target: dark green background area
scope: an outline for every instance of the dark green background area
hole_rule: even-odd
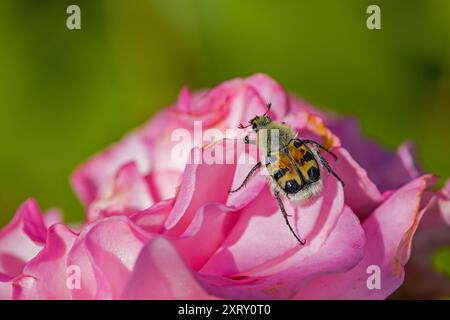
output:
[[[159,109],[174,101],[182,85],[187,84],[193,89],[212,86],[229,78],[264,72],[279,80],[287,89],[300,95],[317,105],[359,118],[366,134],[392,150],[406,139],[413,139],[418,146],[420,160],[425,169],[446,178],[450,175],[449,126],[450,112],[450,0],[361,1],[322,0],[318,1],[205,0],[177,1],[147,0],[143,1],[101,0],[79,1],[0,1],[0,226],[8,221],[18,205],[28,197],[35,197],[43,208],[57,206],[63,209],[67,221],[83,218],[83,211],[68,183],[69,173],[90,155],[117,140],[127,131],[144,122]],[[71,31],[66,28],[66,9],[69,4],[79,4],[82,12],[82,30]],[[366,9],[369,4],[378,4],[382,11],[382,30],[366,29]]]

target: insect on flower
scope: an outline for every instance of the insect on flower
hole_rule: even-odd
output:
[[[270,102],[267,106],[267,111],[261,116],[257,116],[250,120],[247,126],[240,124],[238,128],[243,129],[250,127],[257,133],[256,140],[250,140],[249,135],[245,136],[244,140],[246,144],[257,144],[265,153],[265,157],[264,164],[268,171],[273,192],[287,225],[297,240],[304,246],[305,241],[298,236],[290,224],[287,213],[280,196],[281,195],[296,203],[304,201],[321,192],[322,190],[322,183],[320,175],[320,162],[343,186],[345,182],[335,173],[330,165],[324,157],[320,154],[320,150],[326,151],[330,154],[337,160],[337,156],[317,142],[312,140],[305,140],[298,137],[296,131],[284,123],[274,121],[267,115],[271,107]],[[263,165],[260,160],[250,171],[240,186],[234,190],[228,192],[233,193],[238,191],[244,187],[250,179]]]

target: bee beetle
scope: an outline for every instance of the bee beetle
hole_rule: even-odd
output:
[[[305,240],[301,239],[296,233],[289,222],[288,215],[281,199],[280,194],[286,197],[295,203],[307,200],[322,191],[322,183],[320,175],[320,162],[343,186],[345,182],[335,173],[324,157],[320,154],[320,150],[327,152],[337,160],[337,156],[317,142],[310,140],[300,139],[297,135],[296,131],[284,123],[274,121],[267,115],[271,107],[270,102],[267,106],[267,111],[261,116],[257,116],[250,120],[248,125],[239,125],[240,130],[251,126],[253,130],[257,135],[256,140],[250,140],[249,135],[245,136],[244,140],[246,144],[256,144],[266,153],[265,156],[264,164],[268,171],[273,192],[288,227],[298,241],[304,246]],[[233,193],[238,191],[244,187],[250,179],[263,165],[260,160],[250,171],[240,186],[234,190],[228,192]]]

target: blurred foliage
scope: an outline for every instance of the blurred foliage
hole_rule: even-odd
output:
[[[443,247],[439,249],[433,254],[433,264],[436,271],[441,274],[445,275],[450,278],[450,247]]]
[[[287,88],[317,105],[358,117],[366,134],[393,150],[405,139],[413,139],[418,144],[419,158],[425,169],[446,178],[450,175],[450,152],[448,148],[450,109],[450,0],[436,0],[366,1],[362,0],[330,1],[201,0],[169,1],[157,0],[35,1],[0,1],[0,146],[0,225],[8,221],[18,205],[28,197],[35,197],[44,209],[55,205],[63,209],[67,220],[82,219],[83,211],[68,183],[69,173],[88,157],[121,137],[125,132],[144,122],[159,109],[174,101],[181,86],[186,83],[192,88],[209,87],[229,78],[265,72],[277,79]],[[73,31],[66,29],[66,9],[69,4],[79,4],[82,12],[82,29]],[[366,29],[366,9],[369,4],[379,4],[382,11],[382,30]]]

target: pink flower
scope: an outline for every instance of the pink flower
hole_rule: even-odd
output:
[[[408,142],[395,153],[388,152],[361,136],[355,121],[320,111],[285,92],[279,84],[265,75],[258,74],[249,78],[227,81],[213,89],[192,94],[184,88],[175,104],[164,110],[142,127],[80,166],[72,176],[72,185],[86,208],[87,221],[75,231],[48,214],[44,218],[35,202],[30,199],[20,207],[14,219],[0,231],[0,298],[31,299],[211,299],[226,298],[249,299],[385,299],[402,285],[414,235],[423,216],[439,215],[448,220],[435,222],[437,227],[448,230],[449,217],[446,212],[449,199],[448,188],[434,193],[429,188],[436,180],[430,175],[423,175],[416,165],[413,148]],[[234,137],[210,141],[205,134],[185,143],[191,155],[206,157],[211,151],[224,157],[224,163],[187,163],[184,158],[173,160],[173,150],[180,147],[180,141],[173,141],[173,131],[181,128],[194,135],[199,120],[202,131],[221,133],[266,111],[266,102],[272,102],[271,118],[287,123],[298,131],[301,137],[312,138],[331,148],[340,159],[326,158],[345,182],[345,188],[332,176],[323,172],[323,191],[319,196],[297,205],[283,199],[295,230],[308,242],[302,247],[289,231],[265,177],[257,174],[242,191],[229,196],[228,191],[241,183],[253,164],[235,162],[253,149],[234,143]],[[375,270],[378,286],[371,286],[371,270]]]

